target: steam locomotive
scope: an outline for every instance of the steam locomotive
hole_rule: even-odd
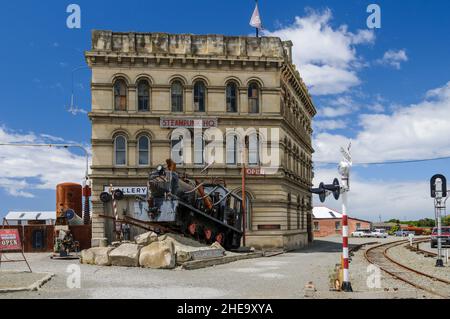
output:
[[[242,199],[230,191],[221,183],[214,180],[210,182],[202,182],[179,175],[176,171],[176,166],[171,160],[167,160],[167,168],[160,164],[156,170],[150,173],[148,181],[149,195],[147,199],[149,220],[160,225],[178,229],[178,231],[201,242],[209,244],[218,241],[225,249],[234,249],[240,246],[242,234]]]

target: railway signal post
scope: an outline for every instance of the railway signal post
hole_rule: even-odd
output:
[[[350,153],[351,143],[347,149],[341,148],[341,151],[343,158],[339,164],[338,171],[341,177],[342,186],[339,184],[339,180],[335,179],[332,184],[328,184],[320,183],[319,188],[310,188],[311,193],[319,195],[320,202],[324,202],[327,196],[332,194],[337,201],[342,195],[342,240],[343,246],[342,253],[343,251],[342,258],[343,278],[341,286],[341,290],[345,292],[353,292],[349,276],[349,266],[348,229],[347,202],[347,194],[350,189],[349,179],[350,175],[350,170],[352,166],[352,159]]]
[[[349,180],[350,174],[350,170],[352,165],[352,161],[350,153],[350,144],[347,150],[341,148],[341,152],[343,156],[343,160],[339,164],[338,170],[341,177],[342,214],[342,223],[343,257],[343,280],[341,290],[345,292],[353,292],[349,276],[349,259],[348,236],[348,230],[347,201],[347,194],[350,188]]]
[[[442,240],[442,213],[445,213],[445,205],[447,197],[447,185],[445,176],[441,174],[436,174],[430,179],[431,196],[435,201],[435,213],[437,232],[437,241],[438,251],[436,263],[436,267],[443,267]]]

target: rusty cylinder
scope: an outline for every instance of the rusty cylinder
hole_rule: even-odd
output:
[[[74,210],[76,214],[80,217],[82,217],[82,187],[80,184],[72,183],[63,183],[58,185],[57,184],[56,193],[56,207],[57,217],[63,217],[62,213],[69,209]]]

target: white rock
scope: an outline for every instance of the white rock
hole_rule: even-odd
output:
[[[140,251],[142,247],[141,245],[126,243],[128,244],[123,244],[117,248],[111,251],[109,255],[111,262],[112,266],[135,267],[139,267],[139,257]]]
[[[109,257],[109,253],[113,250],[113,247],[96,247],[85,250],[84,249],[81,253],[81,257],[80,262],[84,264],[87,264],[103,266],[110,266],[111,262]]]
[[[140,253],[139,262],[140,266],[145,268],[160,269],[171,269],[175,268],[176,262],[175,255],[175,251],[173,242],[169,241],[155,241],[149,245],[142,248]]]
[[[148,232],[144,233],[135,237],[135,243],[141,245],[146,246],[152,243],[153,242],[158,240],[158,236],[156,233],[152,232]]]

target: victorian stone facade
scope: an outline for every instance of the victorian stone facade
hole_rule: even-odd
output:
[[[91,178],[93,191],[93,246],[104,245],[112,240],[112,224],[98,215],[112,215],[111,209],[99,202],[99,194],[109,185],[134,189],[129,193],[133,196],[139,187],[145,187],[149,171],[172,156],[175,145],[170,136],[176,127],[192,127],[192,120],[201,119],[207,127],[216,127],[224,132],[229,128],[279,128],[280,168],[273,174],[250,174],[246,179],[246,190],[248,201],[247,246],[296,248],[306,245],[312,238],[311,195],[308,190],[312,183],[312,165],[311,124],[316,111],[305,85],[292,62],[291,41],[284,42],[274,37],[239,37],[216,35],[202,35],[154,33],[119,33],[108,31],[92,31],[92,49],[85,54],[87,62],[92,70],[92,110],[89,114],[92,124],[92,147],[93,157]],[[238,143],[233,147],[227,146],[223,162],[212,165],[207,176],[225,179],[227,187],[238,193],[241,193],[241,166],[239,158],[241,153]],[[201,172],[205,165],[194,150],[191,161],[178,163],[178,171],[205,180],[205,175]],[[119,203],[119,214],[133,215],[138,208],[134,196]],[[248,167],[257,173],[260,166],[258,154],[250,151],[246,159]]]

